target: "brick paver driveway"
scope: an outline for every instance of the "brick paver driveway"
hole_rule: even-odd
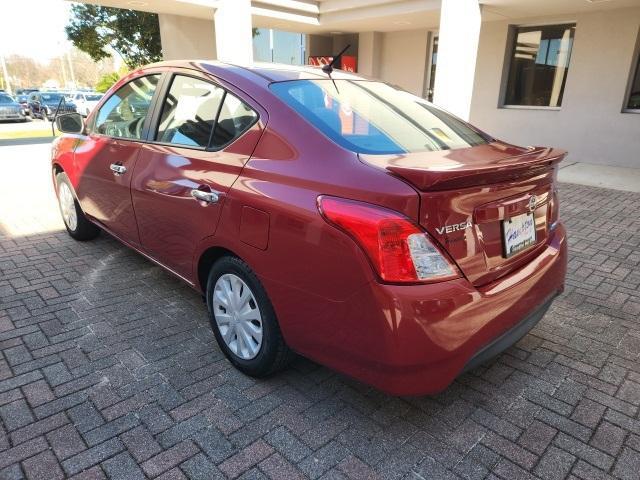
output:
[[[287,372],[259,382],[231,369],[215,344],[200,295],[106,235],[91,243],[75,243],[62,230],[49,184],[46,146],[1,147],[0,215],[0,479],[27,478],[173,478],[377,478],[525,478],[638,479],[640,470],[640,232],[640,195],[562,184],[562,214],[570,230],[571,261],[567,289],[534,331],[500,357],[460,379],[438,397],[392,398],[301,358]]]

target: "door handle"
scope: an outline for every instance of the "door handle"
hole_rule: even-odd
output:
[[[110,165],[110,169],[114,172],[115,175],[120,175],[124,174],[127,170],[126,167],[120,164],[116,163]]]
[[[220,197],[220,192],[212,191],[205,191],[197,189],[191,189],[191,196],[200,201],[210,204],[218,202]]]

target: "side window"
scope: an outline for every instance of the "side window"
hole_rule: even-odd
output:
[[[173,80],[171,87],[164,102],[156,139],[159,142],[206,148],[208,145],[224,94],[224,90],[210,83],[191,77],[176,75]]]
[[[144,76],[130,82],[118,89],[103,105],[97,115],[94,128],[98,133],[120,138],[141,139],[144,121],[149,112],[151,101],[159,80],[160,74]]]
[[[233,141],[253,125],[258,117],[257,113],[253,111],[250,107],[233,95],[228,92],[225,96],[214,132],[211,148],[221,148]]]

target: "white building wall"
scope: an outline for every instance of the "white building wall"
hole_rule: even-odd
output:
[[[164,60],[194,59],[216,59],[216,47],[215,30],[213,18],[209,20],[169,14],[158,14],[163,54]]]
[[[412,93],[422,96],[424,88],[425,67],[427,58],[428,30],[415,30],[391,32],[385,32],[382,37],[382,49],[379,72],[380,78],[385,81],[399,86]]]
[[[568,160],[621,166],[640,167],[640,113],[621,113],[626,97],[627,85],[633,70],[632,61],[639,34],[640,7],[558,17],[533,18],[514,22],[500,21],[482,23],[470,119],[473,124],[499,138],[519,145],[547,145],[567,149],[570,153]],[[508,108],[498,108],[505,56],[509,24],[529,25],[576,22],[575,38],[561,109],[557,110]]]

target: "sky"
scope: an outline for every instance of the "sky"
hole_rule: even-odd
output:
[[[70,8],[70,3],[63,0],[1,0],[2,19],[8,19],[3,21],[0,30],[0,52],[6,56],[16,54],[31,57],[43,63],[69,49],[70,45],[66,38],[64,28],[68,20]]]

